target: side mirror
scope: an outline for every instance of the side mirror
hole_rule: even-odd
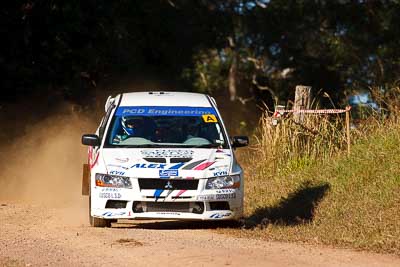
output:
[[[94,134],[84,134],[82,137],[81,141],[83,145],[94,146],[99,146],[100,144],[100,140],[98,136]]]
[[[246,136],[236,136],[232,137],[232,145],[234,148],[238,147],[242,147],[250,145],[249,144],[249,138]]]

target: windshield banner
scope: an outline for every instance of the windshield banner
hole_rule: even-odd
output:
[[[216,115],[215,109],[211,107],[186,107],[164,106],[123,106],[118,108],[116,112],[116,116],[175,116],[200,116],[209,114]]]

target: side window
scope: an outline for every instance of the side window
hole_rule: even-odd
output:
[[[110,116],[114,107],[114,105],[111,105],[107,111],[105,115],[102,120],[101,124],[99,128],[99,136],[100,140],[102,140],[104,135],[105,129]]]

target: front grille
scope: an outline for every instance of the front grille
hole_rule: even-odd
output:
[[[166,179],[162,179],[145,178],[141,179],[138,179],[140,189],[157,189],[176,190],[197,190],[199,180],[186,180]]]
[[[147,212],[191,212],[190,209],[190,204],[187,202],[162,202],[148,202],[146,203],[147,207]]]
[[[189,213],[202,214],[204,211],[204,202],[141,202],[135,201],[133,204],[132,209],[134,213],[153,212],[170,212]]]

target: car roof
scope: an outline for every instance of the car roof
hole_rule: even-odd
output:
[[[154,91],[149,92],[137,92],[123,93],[121,101],[119,106],[168,106],[207,107],[212,107],[211,103],[207,95],[198,93],[180,92],[172,92]]]

